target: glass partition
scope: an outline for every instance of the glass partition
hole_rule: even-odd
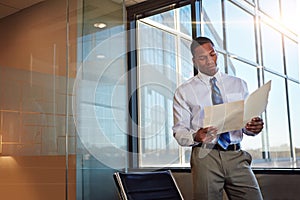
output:
[[[33,4],[28,4],[21,10],[0,19],[0,39],[1,43],[0,66],[0,90],[1,94],[0,109],[0,137],[1,199],[18,199],[29,200],[52,199],[99,199],[99,195],[106,199],[117,199],[117,191],[110,189],[115,187],[112,174],[116,169],[127,168],[127,118],[128,112],[126,62],[126,33],[124,29],[124,8],[123,2],[104,1],[46,0]],[[10,2],[12,7],[17,7],[17,2]]]
[[[74,14],[77,10],[77,1],[47,0],[43,1],[24,1],[26,5],[13,1],[1,6],[11,6],[8,13],[0,19],[0,52],[0,94],[0,165],[1,171],[0,186],[1,199],[21,199],[25,200],[54,199],[75,199],[75,184],[76,180],[75,171],[76,134],[71,107],[72,88],[76,73],[76,44],[77,18]],[[20,7],[20,10],[13,11],[13,7]]]
[[[127,34],[124,23],[124,5],[122,1],[104,1],[84,0],[82,6],[82,14],[78,17],[82,20],[81,27],[78,31],[77,43],[78,42],[77,74],[73,88],[72,103],[72,107],[75,117],[75,122],[77,133],[76,144],[76,179],[77,177],[76,191],[77,199],[118,199],[118,197],[113,178],[113,173],[117,170],[127,170],[130,155],[127,144],[128,132],[128,122],[130,118],[128,102],[129,102],[127,84],[128,80],[127,63],[127,53],[126,42]]]

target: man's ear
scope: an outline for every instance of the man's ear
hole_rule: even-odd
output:
[[[195,67],[195,57],[192,57],[193,64]]]
[[[214,50],[216,54],[216,62],[215,63],[217,67],[218,58],[219,54],[214,48]]]

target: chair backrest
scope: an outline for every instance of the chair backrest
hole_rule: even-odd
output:
[[[125,200],[183,200],[182,195],[170,170],[165,171],[143,172],[132,172],[124,173],[118,172],[114,173],[114,179],[119,191],[120,199]]]

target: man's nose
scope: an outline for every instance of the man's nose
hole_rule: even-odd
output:
[[[207,55],[207,59],[208,63],[214,62],[214,61],[213,57],[209,55],[208,57]]]

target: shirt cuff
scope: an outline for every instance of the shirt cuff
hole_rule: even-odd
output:
[[[242,132],[247,135],[250,136],[255,136],[256,134],[250,131],[247,131],[246,128],[242,128]]]

